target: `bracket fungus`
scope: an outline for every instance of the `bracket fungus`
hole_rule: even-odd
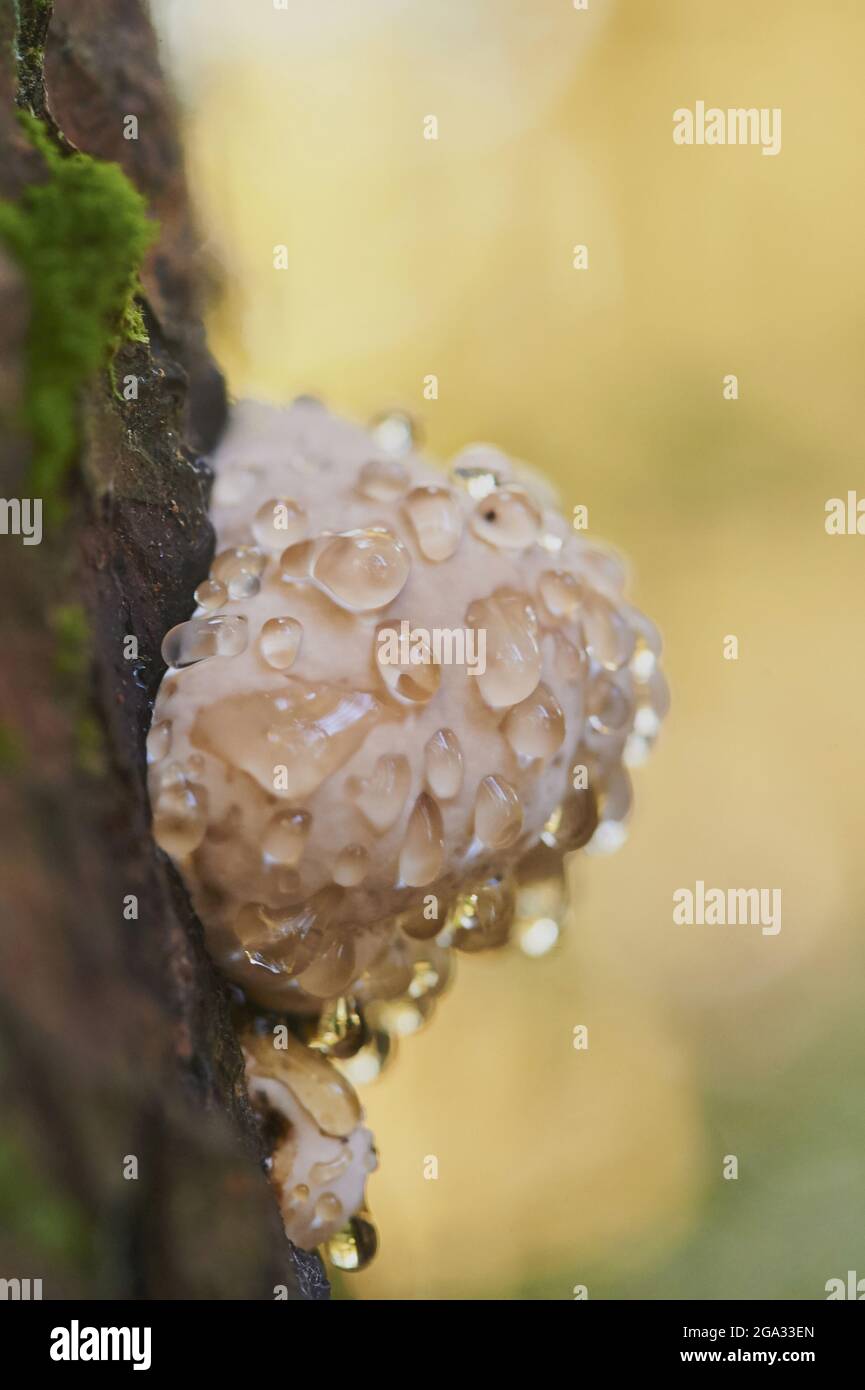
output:
[[[446,474],[418,454],[405,416],[383,417],[368,431],[339,419],[308,397],[286,409],[242,403],[216,456],[212,509],[218,549],[192,616],[164,637],[165,671],[147,744],[154,837],[182,873],[215,960],[254,1006],[292,1018],[291,1047],[280,1055],[269,1036],[245,1039],[250,1090],[256,1103],[279,1116],[270,1168],[288,1233],[299,1245],[326,1244],[336,1264],[356,1268],[367,1257],[372,1241],[361,1208],[373,1150],[346,1081],[373,1079],[400,1037],[423,1024],[447,981],[452,952],[489,949],[515,939],[527,955],[542,955],[556,939],[564,906],[563,856],[582,846],[616,848],[630,804],[629,767],[644,761],[669,704],[657,630],[624,596],[625,571],[613,553],[577,534],[555,506],[547,485],[490,445],[463,450]],[[321,1120],[337,1094],[346,1112],[335,1129]]]

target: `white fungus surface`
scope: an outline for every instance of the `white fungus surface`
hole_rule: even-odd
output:
[[[210,574],[195,593],[198,606],[162,643],[166,666],[147,743],[154,836],[186,882],[214,958],[255,1004],[322,1022],[329,1008],[354,1021],[360,1049],[346,1070],[359,1078],[376,1075],[393,1039],[422,1026],[447,982],[452,948],[472,952],[504,944],[512,930],[528,955],[543,953],[559,934],[562,855],[584,844],[600,852],[618,847],[630,804],[629,767],[644,761],[668,706],[657,631],[624,597],[625,573],[614,555],[577,533],[558,510],[548,485],[489,445],[471,446],[444,472],[417,454],[405,417],[387,417],[370,431],[344,421],[306,398],[285,409],[242,403],[216,456],[212,514],[217,540]],[[308,1249],[337,1237],[351,1246],[375,1154],[354,1091],[325,1057],[290,1036],[280,1052],[270,1034],[244,1036],[249,1093],[274,1132],[270,1170],[289,1237]]]
[[[216,456],[212,511],[217,549],[193,619],[168,635],[163,649],[170,663],[159,691],[149,743],[154,835],[183,874],[217,961],[254,999],[273,1008],[310,1009],[351,987],[395,932],[395,917],[436,898],[441,923],[458,893],[508,873],[564,805],[571,836],[593,799],[603,820],[618,824],[629,808],[629,784],[622,755],[639,762],[667,706],[656,629],[623,598],[624,572],[615,556],[582,538],[510,461],[489,446],[472,446],[445,473],[416,454],[398,418],[369,433],[305,398],[287,409],[244,403]],[[379,629],[399,632],[404,621],[427,657],[437,630],[486,640],[486,671],[473,676],[465,664],[390,665],[380,660]],[[573,765],[586,766],[589,791],[573,791]]]

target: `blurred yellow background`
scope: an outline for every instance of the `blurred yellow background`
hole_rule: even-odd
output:
[[[571,917],[559,950],[536,962],[514,953],[459,961],[459,979],[427,1030],[402,1042],[396,1066],[362,1094],[383,1160],[369,1192],[382,1246],[369,1271],[339,1283],[343,1297],[571,1298],[578,1283],[594,1298],[823,1298],[827,1279],[865,1268],[865,1187],[862,783],[865,761],[861,604],[865,539],[825,535],[824,502],[864,484],[861,449],[865,287],[863,195],[865,8],[858,0],[591,0],[585,12],[565,0],[288,0],[160,0],[154,8],[180,97],[205,258],[222,280],[209,331],[234,393],[283,400],[307,390],[359,418],[396,404],[418,416],[433,455],[485,438],[538,465],[633,562],[635,601],[662,626],[674,705],[650,764],[638,771],[630,840],[614,857],[576,856]],[[782,108],[782,152],[772,159],[753,147],[677,147],[671,139],[673,109],[696,103]],[[783,930],[673,926],[672,891],[699,878],[711,885],[781,887]],[[739,661],[722,659],[724,635],[739,636]],[[589,1051],[574,1051],[572,1029],[589,1026]],[[572,268],[574,244],[588,245],[589,269]],[[721,1177],[726,1154],[739,1156],[738,1181]],[[739,400],[722,398],[727,373],[739,376]],[[423,399],[423,378],[438,375],[439,400]],[[273,269],[273,245],[287,246],[288,270]],[[425,1156],[438,1157],[439,1180],[424,1180]],[[422,138],[426,116],[437,116],[439,140]]]

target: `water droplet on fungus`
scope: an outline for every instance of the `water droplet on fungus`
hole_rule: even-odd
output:
[[[490,597],[471,603],[466,616],[467,625],[486,634],[486,670],[476,678],[482,698],[492,708],[507,708],[525,699],[537,687],[541,669],[541,656],[537,633],[537,617],[526,595],[508,590],[499,590]]]
[[[300,811],[283,813],[274,817],[266,829],[262,843],[262,851],[267,858],[281,865],[290,866],[297,864],[301,856],[311,828],[311,818],[308,813]]]
[[[407,580],[410,568],[410,559],[406,547],[386,529],[370,529],[352,531],[324,538],[312,560],[311,576],[322,590],[340,606],[352,612],[367,612],[383,607],[396,598]]]
[[[415,534],[419,548],[424,557],[436,563],[449,559],[458,547],[463,527],[463,513],[455,498],[448,489],[432,485],[426,485],[414,488],[406,498],[405,509]]]
[[[475,535],[493,547],[509,549],[525,549],[538,539],[542,526],[542,515],[535,503],[524,490],[516,485],[509,484],[482,498],[477,504],[472,514],[471,525]]]
[[[252,524],[252,531],[258,545],[268,551],[280,551],[304,539],[307,525],[306,513],[300,505],[290,498],[270,498],[256,511]]]
[[[351,777],[346,784],[346,791],[373,829],[380,832],[389,829],[394,823],[402,810],[410,787],[411,775],[408,760],[404,755],[382,755],[377,761],[371,775],[365,778]]]
[[[366,850],[362,846],[356,845],[349,845],[339,852],[334,871],[334,879],[336,883],[344,887],[353,887],[362,882],[368,870],[369,857]]]
[[[409,474],[403,465],[394,459],[369,461],[361,468],[357,485],[358,492],[367,499],[387,503],[393,502],[405,492],[409,481]]]
[[[286,670],[294,663],[299,651],[303,634],[302,624],[290,616],[269,618],[263,625],[259,637],[259,650],[262,657],[268,665],[277,670]]]
[[[400,703],[418,705],[428,702],[438,691],[441,680],[441,666],[433,660],[434,653],[429,632],[422,630],[410,631],[408,623],[398,619],[390,619],[375,630],[374,653],[376,668],[383,682]]]
[[[238,655],[246,649],[248,638],[247,619],[241,615],[216,615],[205,618],[193,618],[174,627],[164,637],[161,650],[162,657],[168,667],[184,668],[217,656],[228,657]]]
[[[381,702],[367,692],[349,690],[319,682],[311,683],[286,675],[284,686],[275,691],[243,693],[225,697],[201,708],[190,733],[194,745],[254,777],[265,790],[292,801],[307,796],[353,755],[382,714]]]
[[[519,797],[513,787],[501,776],[491,775],[484,778],[479,785],[476,799],[474,827],[477,838],[486,846],[493,849],[507,848],[518,839],[522,828],[523,810]]]
[[[561,746],[565,735],[565,719],[561,707],[550,689],[541,682],[527,699],[510,709],[502,725],[503,731],[515,752],[525,758],[546,760],[552,757]]]
[[[433,881],[441,871],[444,855],[443,827],[441,813],[437,803],[426,793],[420,793],[411,814],[399,860],[399,870],[401,881],[409,887],[422,887]]]
[[[428,741],[425,748],[425,775],[427,784],[433,795],[443,800],[448,800],[458,795],[463,781],[463,758],[458,739],[451,729],[441,729],[435,732]]]
[[[228,591],[226,586],[218,580],[209,579],[204,581],[195,589],[194,596],[196,603],[207,612],[213,612],[224,606],[228,599]]]

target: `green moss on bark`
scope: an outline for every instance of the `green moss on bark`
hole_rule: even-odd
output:
[[[39,120],[24,113],[20,118],[46,165],[46,181],[29,186],[18,203],[0,200],[0,239],[26,274],[31,300],[23,423],[32,441],[33,454],[29,484],[34,495],[43,497],[47,516],[56,518],[62,510],[59,489],[76,453],[78,438],[78,402],[81,389],[99,369],[108,366],[115,350],[125,336],[140,338],[144,324],[135,297],[141,260],[157,229],[148,218],[145,201],[117,166],[80,153],[64,156],[52,144]]]

